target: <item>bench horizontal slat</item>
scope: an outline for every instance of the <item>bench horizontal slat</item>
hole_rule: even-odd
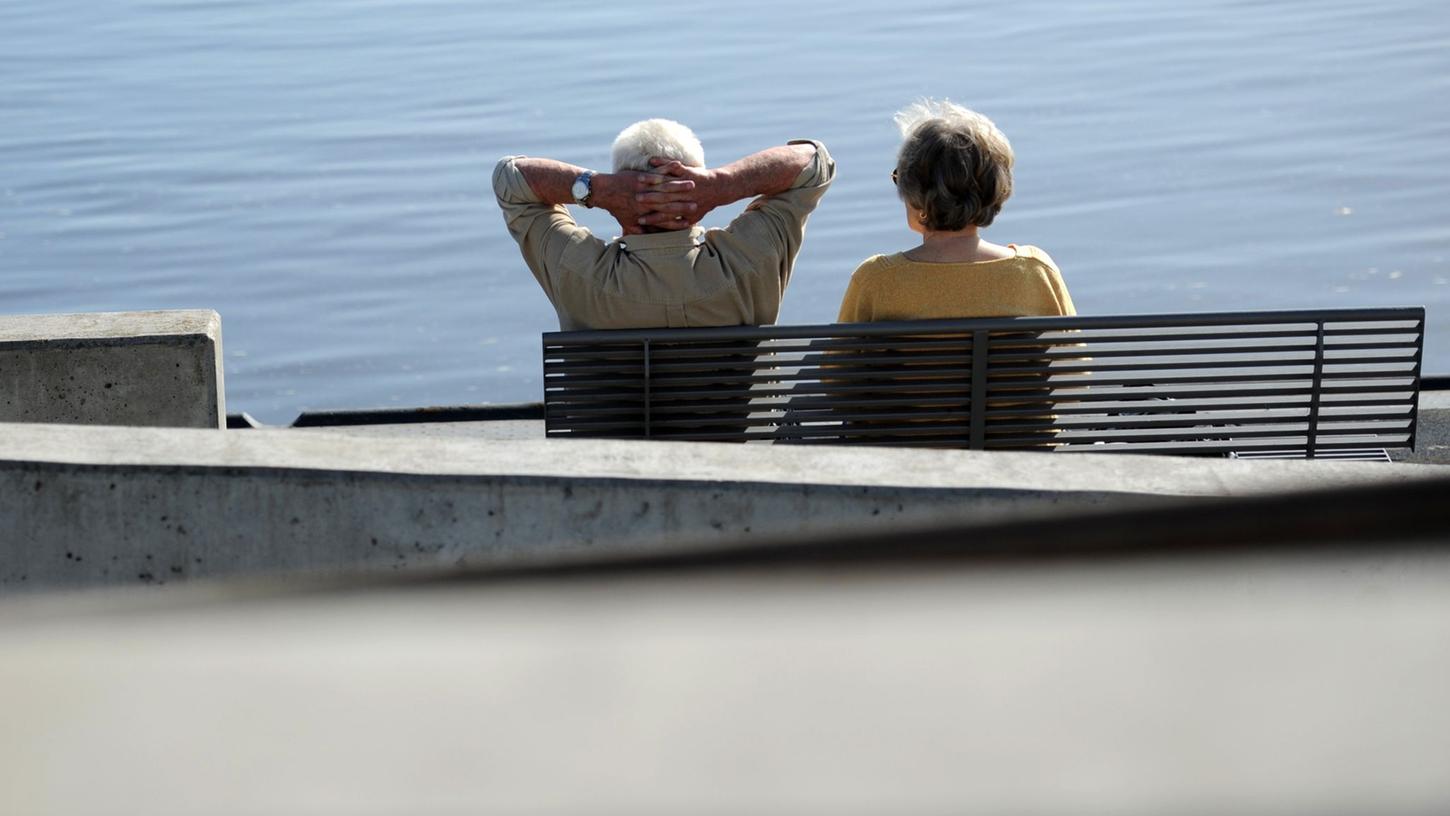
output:
[[[1297,364],[1313,365],[1316,349],[1310,344],[1297,347],[1261,347],[1237,350],[1217,348],[1164,348],[1124,350],[1076,349],[1066,352],[993,354],[989,372],[1042,372],[1044,362],[1053,363],[1052,370],[1063,374],[1074,371],[1231,366],[1236,363],[1246,366]],[[872,367],[909,373],[900,367],[930,363],[942,366],[969,366],[971,357],[969,348],[963,353],[946,354],[840,355],[811,354],[795,357],[777,355],[735,356],[677,362],[651,362],[652,375],[698,372],[774,370],[783,366],[851,370]],[[1417,349],[1398,345],[1366,345],[1326,350],[1326,362],[1359,364],[1402,363],[1411,361]],[[624,361],[592,361],[576,363],[545,363],[545,375],[602,376],[612,374],[640,377],[643,359]],[[1378,357],[1338,355],[1343,351],[1382,351],[1389,348],[1402,354]],[[1132,364],[1110,362],[1116,358],[1132,358],[1144,362]],[[1023,367],[1002,365],[1022,362],[1037,364]],[[1054,361],[1083,361],[1075,367]],[[1204,357],[1222,358],[1206,361]]]
[[[641,341],[647,339],[658,342],[788,338],[807,339],[830,336],[876,337],[885,335],[959,333],[979,330],[1000,331],[1083,330],[1097,328],[1203,328],[1213,326],[1248,326],[1268,324],[1288,325],[1325,323],[1351,325],[1399,322],[1410,327],[1423,326],[1424,307],[1375,307],[1358,309],[1314,309],[1247,312],[1222,312],[1054,317],[1014,317],[929,320],[798,326],[737,326],[708,328],[593,330],[547,333],[542,337],[545,345],[591,345]]]
[[[895,364],[903,360],[947,360],[958,363],[972,354],[971,345],[958,342],[917,349],[859,348],[847,353],[816,348],[739,350],[714,354],[658,354],[651,350],[652,366],[662,371],[690,370],[689,367],[765,367],[783,365],[824,366],[872,364]],[[1144,345],[1110,347],[1075,338],[1070,342],[994,347],[990,358],[995,362],[1028,362],[1066,360],[1105,360],[1122,356],[1148,359],[1182,357],[1214,357],[1260,359],[1269,356],[1300,354],[1312,360],[1316,347],[1313,337],[1294,345]],[[645,359],[641,352],[546,358],[543,369],[549,373],[574,373],[615,370],[637,371]],[[1383,352],[1387,356],[1401,357],[1415,354],[1418,346],[1401,341],[1342,344],[1325,343],[1326,359],[1352,361],[1363,352]]]
[[[1144,385],[1117,387],[1087,384],[1079,386],[1056,385],[1015,388],[1000,387],[988,391],[987,403],[1051,404],[1109,402],[1128,400],[1147,404],[1155,400],[1188,400],[1222,398],[1227,393],[1239,398],[1276,398],[1307,397],[1312,391],[1302,380],[1263,384],[1250,388],[1236,388],[1233,381],[1205,384],[1196,388]],[[650,395],[655,402],[665,403],[709,399],[766,399],[774,397],[793,399],[847,399],[864,395],[888,395],[906,397],[968,396],[971,392],[965,384],[935,381],[891,383],[889,389],[878,384],[857,385],[832,383],[829,388],[809,388],[811,383],[769,383],[749,388],[727,389],[658,389]],[[1380,394],[1382,398],[1365,402],[1389,401],[1414,402],[1418,393],[1397,381],[1393,383],[1371,383],[1321,388],[1321,400],[1328,402],[1363,395]],[[622,390],[584,389],[562,393],[551,391],[546,407],[614,402],[639,404],[646,398],[643,389],[637,387]]]

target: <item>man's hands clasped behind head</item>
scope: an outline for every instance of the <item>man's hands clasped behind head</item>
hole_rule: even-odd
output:
[[[635,163],[647,161],[650,170],[592,174],[590,204],[612,214],[625,235],[686,229],[698,223],[712,210],[740,199],[772,196],[789,191],[817,151],[813,143],[795,142],[761,151],[721,167],[713,169],[675,159],[639,155]],[[509,168],[520,175],[535,199],[549,208],[576,203],[575,182],[589,170],[552,159],[511,156],[501,160],[495,174],[495,186],[510,177]]]
[[[678,161],[654,157],[650,163],[657,169],[653,172],[629,171],[595,175],[592,185],[592,204],[610,213],[620,224],[625,234],[643,234],[647,226],[668,230],[686,229],[696,224],[720,202],[714,201],[712,184],[713,174],[709,169],[687,166]]]
[[[813,144],[797,142],[756,153],[725,166],[713,169],[687,165],[677,160],[655,157],[649,159],[654,172],[645,174],[645,186],[635,193],[636,203],[646,211],[635,217],[639,226],[667,229],[684,229],[698,223],[713,209],[745,198],[778,194],[788,190],[817,152]]]
[[[591,202],[593,206],[606,210],[619,222],[624,234],[641,234],[645,225],[679,229],[698,221],[698,217],[685,222],[676,218],[692,216],[694,207],[689,197],[694,186],[693,180],[672,178],[659,173],[624,170],[619,172],[596,175],[592,183]],[[655,198],[643,198],[646,194]]]
[[[642,203],[650,206],[653,210],[640,218],[640,224],[671,229],[682,229],[696,224],[709,212],[724,202],[719,199],[716,173],[708,168],[688,166],[676,160],[654,157],[649,161],[661,178],[672,179],[652,189],[635,195]]]

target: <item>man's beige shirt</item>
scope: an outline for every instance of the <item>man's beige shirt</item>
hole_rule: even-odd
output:
[[[562,330],[773,324],[805,233],[806,220],[834,178],[834,163],[822,143],[797,141],[816,145],[816,155],[786,192],[758,198],[724,229],[705,228],[620,237],[606,243],[575,222],[566,207],[543,204],[515,165],[516,156],[501,158],[494,171],[493,186],[508,229],[520,246],[524,259],[557,311]]]

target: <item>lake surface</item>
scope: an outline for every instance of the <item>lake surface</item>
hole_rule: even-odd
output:
[[[370,2],[363,0],[0,0],[0,313],[214,307],[223,317],[228,408],[280,423],[307,409],[530,401],[540,399],[539,334],[558,324],[504,229],[488,183],[493,162],[504,153],[538,154],[607,170],[609,143],[624,124],[654,115],[676,118],[697,130],[714,165],[797,136],[823,139],[837,159],[839,178],[811,221],[781,322],[831,322],[851,271],[864,257],[913,245],[888,177],[898,140],[890,114],[919,95],[947,96],[993,116],[1018,152],[1016,192],[987,237],[999,242],[1035,243],[1056,257],[1081,313],[1422,304],[1431,309],[1425,371],[1450,373],[1450,5],[1440,0],[1167,3],[1156,0],[816,4],[737,2],[675,19],[689,4]],[[607,216],[589,211],[580,221],[613,236]]]

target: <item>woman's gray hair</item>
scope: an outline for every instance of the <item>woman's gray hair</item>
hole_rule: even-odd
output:
[[[705,161],[702,145],[691,129],[678,122],[666,119],[649,119],[632,124],[623,130],[614,141],[611,152],[614,171],[628,170],[647,171],[652,169],[649,162],[651,157],[660,157],[679,161],[686,166],[705,167]]]
[[[958,231],[969,225],[984,227],[990,225],[1012,192],[1013,153],[1008,139],[988,117],[948,101],[925,99],[911,105],[896,114],[895,119],[904,139],[898,154],[896,173],[898,192],[904,202],[922,212],[922,223],[931,231]]]

